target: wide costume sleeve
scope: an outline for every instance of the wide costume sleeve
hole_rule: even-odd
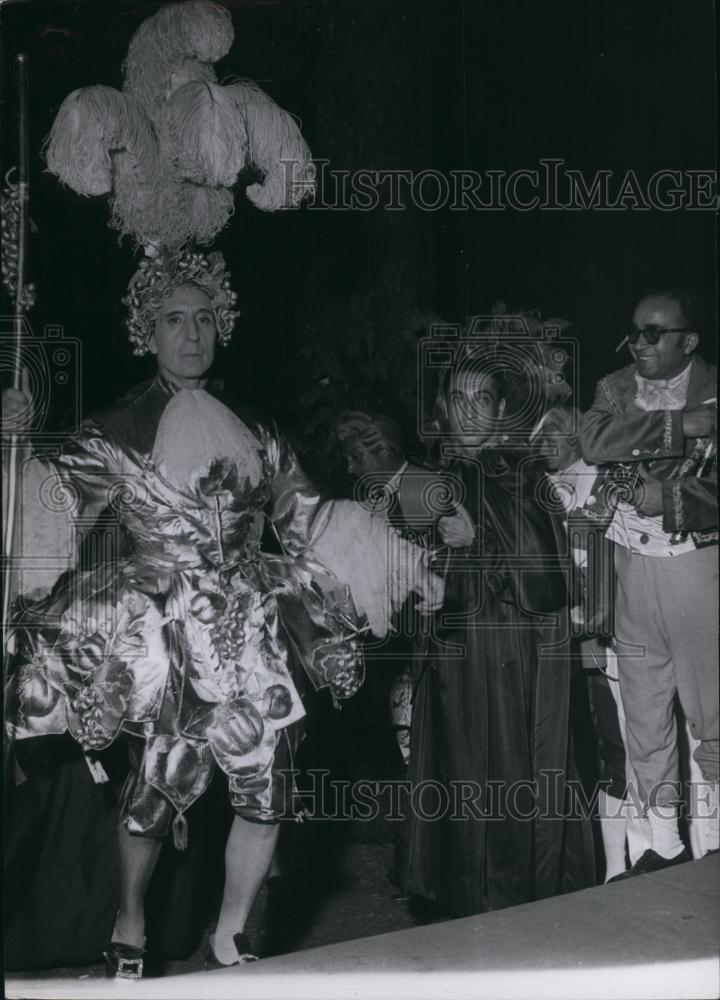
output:
[[[133,475],[128,471],[123,472],[118,445],[108,433],[99,419],[87,418],[81,425],[78,433],[66,441],[59,455],[50,461],[59,478],[74,495],[76,513],[96,511],[113,504],[115,489],[132,487]]]
[[[19,501],[13,543],[13,554],[16,565],[10,586],[13,597],[18,594],[37,596],[51,588],[60,575],[74,564],[79,541],[77,521],[81,516],[84,523],[91,521],[106,504],[110,495],[108,469],[113,466],[112,446],[96,422],[89,420],[82,423],[79,433],[65,443],[62,448],[44,452],[27,447],[21,454],[19,461]],[[8,517],[7,502],[8,470],[3,463],[3,521]]]
[[[582,457],[589,464],[603,464],[611,462],[636,462],[679,457],[683,455],[685,442],[682,425],[682,412],[669,410],[645,411],[639,409],[632,404],[623,405],[615,389],[611,375],[600,380],[597,386],[593,406],[583,415],[580,438]]]
[[[273,526],[285,550],[293,556],[307,550],[312,538],[321,531],[330,516],[332,504],[322,498],[319,492],[303,470],[293,449],[282,435],[275,428],[273,433],[267,435],[266,447],[272,470],[272,497],[269,514]]]
[[[425,592],[430,581],[438,594],[442,583],[430,573],[426,563],[427,555],[423,549],[402,538],[392,526],[384,512],[374,513],[352,500],[328,501],[323,499],[305,474],[288,443],[278,434],[272,437],[268,449],[274,475],[270,516],[272,524],[286,552],[296,556],[301,555],[320,570],[321,585],[337,595],[339,589],[348,594],[357,613],[375,635],[382,637],[389,631],[393,614],[405,601],[411,592]]]
[[[676,532],[697,532],[716,531],[718,527],[717,476],[716,454],[708,464],[709,468],[702,476],[673,479],[662,483],[663,511],[663,530],[669,533]]]

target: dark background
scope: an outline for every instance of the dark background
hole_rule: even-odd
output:
[[[237,36],[229,57],[217,66],[219,80],[232,73],[256,79],[280,105],[298,116],[315,158],[329,160],[331,169],[534,169],[542,158],[561,158],[590,177],[596,169],[635,170],[641,180],[659,169],[712,169],[716,158],[714,13],[710,0],[306,0],[229,0]],[[217,242],[231,266],[243,316],[219,368],[238,395],[276,416],[298,441],[306,463],[320,473],[329,418],[340,407],[377,404],[412,425],[417,382],[414,342],[433,316],[452,322],[488,310],[495,299],[572,320],[580,357],[579,401],[586,403],[597,378],[628,359],[615,354],[636,300],[652,282],[694,282],[713,300],[717,273],[714,212],[370,212],[297,211],[270,215],[259,213],[237,192],[235,215]],[[14,52],[25,51],[31,60],[31,219],[30,277],[39,293],[30,318],[38,338],[47,324],[60,325],[84,347],[79,383],[85,411],[107,403],[153,371],[152,359],[133,359],[128,346],[120,298],[135,267],[132,248],[108,228],[107,199],[82,199],[44,171],[39,150],[61,103],[72,89],[98,83],[121,87],[121,62],[133,31],[161,4],[123,0],[19,0],[2,6],[2,169],[16,162]],[[46,802],[70,800],[85,766],[67,740],[61,754],[54,743],[25,787],[31,850],[9,869],[18,886],[6,896],[25,903],[26,924],[17,918],[8,949],[11,967],[31,968],[47,944],[54,963],[67,915],[63,905],[47,908],[45,885],[29,896],[26,875],[46,843]],[[335,776],[387,776],[392,759],[400,767],[391,730],[376,725],[371,739],[360,730],[388,700],[377,670],[374,683],[340,713],[314,702],[304,766],[333,767]],[[329,823],[313,849],[319,865],[282,920],[288,934],[308,923],[307,907],[318,906],[336,857],[327,846],[346,835]],[[100,805],[93,785],[88,826],[99,838],[97,880],[109,879],[115,814]],[[189,867],[208,855],[204,835],[220,836],[226,816],[192,834]],[[179,881],[165,912],[195,907],[199,932],[208,913]],[[67,422],[67,396],[52,382],[50,424]],[[89,910],[85,926],[96,924],[90,959],[97,960],[110,930]],[[75,857],[72,824],[57,831],[53,852]],[[296,838],[298,856],[311,853],[305,838]],[[112,920],[112,905],[100,900],[103,921]],[[574,711],[575,723],[590,734],[591,723]],[[180,937],[169,953],[192,947]],[[50,934],[36,920],[50,913]],[[155,884],[169,891],[165,873]],[[347,909],[363,911],[353,897]]]
[[[297,115],[316,159],[329,159],[331,170],[434,168],[440,170],[537,168],[542,157],[562,158],[589,178],[596,169],[635,170],[642,180],[658,169],[712,169],[716,162],[714,17],[712,0],[602,0],[598,2],[513,0],[228,0],[235,26],[235,46],[217,69],[220,80],[230,72],[256,79],[280,105]],[[234,218],[218,239],[234,275],[243,316],[221,368],[237,393],[280,419],[317,460],[332,410],[375,401],[406,421],[416,379],[411,354],[396,349],[403,331],[437,316],[452,322],[489,309],[495,298],[572,320],[581,351],[580,401],[586,403],[597,377],[619,364],[614,349],[644,288],[656,281],[693,281],[712,299],[717,271],[714,212],[387,211],[259,213],[238,191]],[[37,230],[31,241],[31,278],[38,287],[38,303],[30,317],[37,335],[46,323],[59,323],[83,344],[82,386],[85,410],[107,402],[150,373],[153,363],[131,358],[119,299],[134,268],[132,248],[109,229],[106,199],[83,199],[44,172],[39,150],[60,104],[72,89],[96,83],[121,86],[121,64],[131,33],[160,3],[16,0],[3,8],[3,162],[15,160],[13,52],[26,51],[31,59],[31,214]]]

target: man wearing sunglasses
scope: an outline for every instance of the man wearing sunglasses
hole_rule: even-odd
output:
[[[704,843],[692,842],[695,857],[718,848],[718,711],[717,560],[718,526],[716,488],[716,368],[695,354],[703,327],[701,302],[693,294],[681,289],[667,289],[646,296],[637,304],[626,340],[634,362],[600,380],[593,405],[582,420],[581,443],[584,460],[605,470],[586,506],[609,520],[607,536],[613,543],[617,585],[615,623],[621,696],[627,720],[628,756],[637,777],[638,791],[652,831],[652,846],[617,880],[658,870],[690,859],[678,833],[679,777],[678,740],[674,709],[677,696],[693,737],[694,757],[703,779],[691,804],[695,811],[715,810],[715,819],[703,823]]]

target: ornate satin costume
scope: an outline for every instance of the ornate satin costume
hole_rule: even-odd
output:
[[[301,470],[292,451],[274,429],[257,422],[244,422],[205,390],[179,390],[159,377],[133,391],[120,405],[85,421],[80,433],[53,462],[67,490],[74,491],[77,506],[111,507],[124,540],[117,558],[64,574],[46,599],[27,603],[18,624],[19,645],[10,682],[8,703],[11,732],[16,739],[68,731],[87,751],[108,747],[122,732],[141,739],[130,739],[132,768],[123,797],[129,831],[158,837],[167,833],[175,813],[175,835],[183,839],[183,813],[207,788],[215,763],[227,774],[233,810],[247,818],[271,822],[287,810],[289,787],[278,767],[290,765],[298,721],[304,714],[299,692],[301,671],[292,669],[291,647],[314,688],[328,685],[338,698],[353,693],[360,681],[361,661],[354,626],[357,620],[349,594],[305,550],[332,515],[333,504],[323,504]]]

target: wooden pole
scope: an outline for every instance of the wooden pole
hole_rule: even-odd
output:
[[[23,53],[16,58],[19,132],[18,139],[18,172],[17,195],[18,202],[17,267],[15,278],[15,299],[13,369],[13,387],[20,390],[22,383],[22,354],[24,331],[24,312],[27,304],[26,295],[29,225],[29,152],[28,59]],[[12,561],[18,510],[18,476],[20,457],[20,437],[15,429],[10,437],[7,470],[7,500],[3,542],[4,567],[3,594],[3,634],[4,664],[7,658],[7,641],[9,637],[9,622],[14,576]]]
[[[19,147],[18,151],[19,163],[18,190],[19,208],[18,245],[18,256],[15,307],[15,339],[13,385],[16,389],[20,389],[22,372],[22,342],[24,330],[23,315],[25,308],[25,295],[28,255],[29,219],[29,101],[28,60],[24,54],[18,54],[17,60],[18,109],[19,123]]]

